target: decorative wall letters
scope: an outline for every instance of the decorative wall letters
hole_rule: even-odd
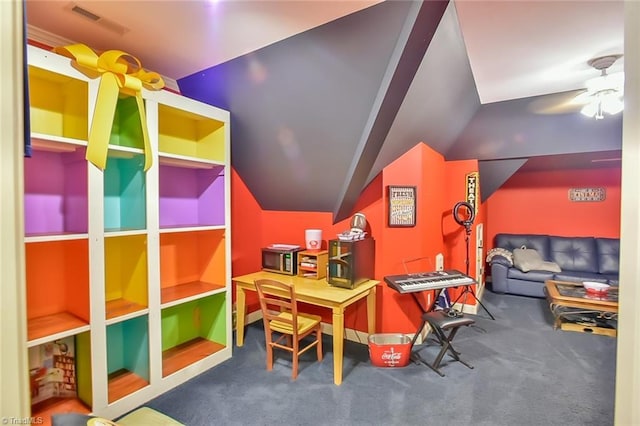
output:
[[[606,200],[606,192],[605,188],[597,187],[599,188],[573,188],[569,189],[568,196],[569,200],[575,202],[598,202]]]

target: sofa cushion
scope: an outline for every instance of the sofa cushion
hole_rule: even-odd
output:
[[[533,270],[528,272],[524,272],[514,267],[508,269],[507,276],[510,279],[522,280],[531,281],[541,282],[543,283],[547,280],[554,279],[554,272],[537,270]]]
[[[619,274],[619,263],[620,241],[619,239],[607,238],[596,238],[596,244],[598,252],[598,262],[599,272],[602,274]]]
[[[495,247],[500,247],[512,251],[523,246],[529,249],[534,249],[539,253],[543,260],[547,261],[552,260],[549,256],[549,235],[527,234],[513,234],[501,233],[495,235]]]
[[[558,264],[563,271],[570,271],[599,273],[596,243],[595,238],[589,237],[563,237],[549,236],[550,259]]]
[[[555,273],[553,279],[560,281],[579,282],[588,281],[592,281],[604,283],[608,283],[608,278],[597,273],[590,272],[572,271],[564,271],[559,273]]]

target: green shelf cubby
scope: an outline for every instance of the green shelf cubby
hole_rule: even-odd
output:
[[[226,347],[226,293],[219,293],[199,299],[176,305],[163,309],[161,315],[163,363],[163,376],[169,375]]]
[[[91,347],[91,337],[90,332],[84,332],[75,336],[76,352],[77,389],[78,398],[88,407],[92,407],[93,403],[92,390],[92,376]]]
[[[131,148],[144,149],[143,136],[139,108],[135,97],[131,96],[125,96],[119,98],[117,102],[109,144],[114,145]]]

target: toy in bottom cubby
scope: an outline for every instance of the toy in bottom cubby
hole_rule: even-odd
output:
[[[326,277],[326,271],[328,259],[328,250],[305,250],[298,253],[298,276],[313,279],[320,279]]]

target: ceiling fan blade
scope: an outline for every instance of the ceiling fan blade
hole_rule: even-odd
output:
[[[586,93],[586,89],[578,89],[576,90],[539,96],[534,99],[529,105],[528,110],[536,114],[565,114],[579,111],[585,103],[575,99],[581,94]]]

